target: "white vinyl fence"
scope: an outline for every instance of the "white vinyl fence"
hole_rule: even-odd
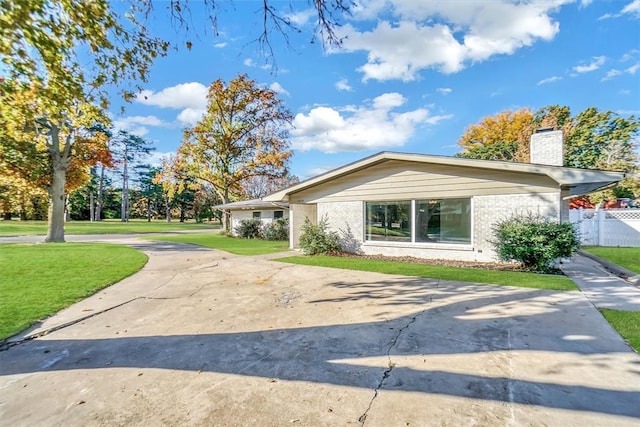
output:
[[[602,209],[598,210],[586,209],[572,209],[570,212],[570,221],[575,224],[580,233],[581,240],[581,244],[585,245],[600,246],[619,246],[636,247],[640,246],[640,209]]]

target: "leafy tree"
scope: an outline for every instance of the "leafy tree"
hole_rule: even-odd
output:
[[[116,165],[121,167],[122,187],[122,196],[121,219],[124,222],[128,221],[130,208],[129,199],[129,195],[130,165],[133,164],[141,158],[149,154],[153,148],[150,142],[139,136],[130,133],[121,129],[111,141],[111,148]]]
[[[470,126],[457,142],[463,150],[459,157],[525,162],[529,162],[529,143],[531,135],[537,128],[550,127],[563,130],[565,149],[564,165],[572,167],[622,171],[628,173],[628,178],[621,182],[616,189],[590,196],[594,202],[614,198],[620,194],[640,196],[640,182],[637,177],[638,169],[637,139],[640,129],[640,119],[632,115],[626,118],[609,111],[600,111],[594,107],[588,108],[576,116],[572,116],[569,107],[556,105],[540,108],[534,115],[527,109],[521,109],[514,112],[503,112],[483,119],[477,124]]]
[[[458,141],[458,145],[463,149],[460,157],[490,160],[517,161],[525,161],[519,151],[521,146],[528,145],[529,136],[533,133],[533,123],[534,117],[531,111],[526,108],[514,111],[505,111],[498,113],[494,116],[485,117],[478,123],[468,127]]]
[[[152,59],[167,52],[169,44],[161,39],[150,37],[145,28],[136,18],[135,10],[123,17],[113,11],[108,1],[42,0],[24,1],[0,0],[0,57],[3,63],[2,93],[3,97],[1,124],[4,149],[4,155],[9,158],[14,170],[19,167],[23,169],[23,176],[29,168],[39,181],[38,185],[47,187],[50,199],[48,232],[45,241],[64,241],[64,215],[68,180],[77,187],[86,176],[85,167],[78,167],[77,160],[91,155],[96,143],[85,135],[94,122],[106,122],[102,109],[108,105],[107,85],[146,79]],[[131,91],[123,90],[130,97]]]
[[[159,213],[162,202],[162,186],[154,182],[154,178],[161,168],[145,164],[135,166],[135,171],[138,178],[140,201],[143,201],[143,204],[146,209],[143,216],[146,216],[148,223]],[[143,212],[136,212],[139,215]]]
[[[80,102],[68,105],[65,110],[60,110],[48,100],[42,98],[37,88],[33,85],[21,83],[14,80],[0,80],[0,92],[4,95],[0,110],[0,141],[2,141],[0,152],[0,164],[14,177],[18,177],[25,180],[35,187],[46,189],[49,195],[48,232],[45,241],[64,241],[64,219],[67,192],[83,185],[89,178],[89,168],[99,161],[110,163],[110,157],[104,133],[93,130],[93,124],[103,118],[100,109],[91,104]]]
[[[178,151],[176,161],[187,176],[199,181],[208,183],[215,191],[224,204],[235,198],[242,197],[243,183],[255,176],[274,178],[287,176],[287,163],[292,154],[287,139],[292,116],[274,91],[268,88],[259,86],[245,75],[240,75],[227,84],[218,78],[209,88],[206,115],[193,127],[184,130],[184,140]],[[224,229],[228,231],[228,219],[226,214],[223,218]]]
[[[284,176],[280,177],[272,177],[260,175],[250,177],[242,183],[243,189],[243,198],[250,199],[260,198],[277,191],[295,184],[299,182],[299,178],[296,176],[288,173]]]

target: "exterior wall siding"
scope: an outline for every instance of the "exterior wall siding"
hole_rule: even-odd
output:
[[[478,170],[474,168],[393,161],[389,161],[382,164],[371,166],[364,170],[355,172],[297,193],[291,194],[289,202],[296,203],[345,202],[357,200],[364,201],[389,200],[404,200],[418,198],[444,198],[467,197],[471,195],[526,194],[558,191],[558,184],[547,176],[501,171]]]
[[[561,205],[560,192],[547,192],[549,193],[478,196],[472,198],[472,245],[434,244],[388,242],[364,242],[364,201],[336,202],[317,203],[317,218],[325,217],[330,229],[339,233],[344,249],[352,252],[368,254],[378,254],[386,256],[410,256],[423,258],[489,262],[497,260],[490,241],[492,237],[492,228],[496,222],[516,214],[531,212],[549,218],[560,219]]]
[[[235,228],[240,225],[241,221],[253,218],[253,212],[261,212],[261,221],[263,225],[269,224],[274,220],[274,211],[283,211],[283,217],[288,219],[289,215],[289,211],[285,208],[280,209],[276,209],[270,210],[263,209],[247,210],[237,210],[231,211],[231,230],[234,235],[236,235]]]
[[[362,244],[364,233],[364,205],[362,201],[354,201],[350,202],[318,203],[318,220],[326,218],[329,229],[338,232],[343,250],[354,253],[362,253]]]
[[[317,206],[314,204],[290,204],[290,244],[290,248],[295,248],[299,247],[299,240],[301,232],[301,227],[304,223],[306,217],[308,217],[313,224],[317,224]]]

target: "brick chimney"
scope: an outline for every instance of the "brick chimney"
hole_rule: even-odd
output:
[[[563,134],[561,130],[553,130],[553,128],[542,128],[537,130],[531,137],[530,142],[530,163],[537,164],[559,166],[564,166],[564,160]]]

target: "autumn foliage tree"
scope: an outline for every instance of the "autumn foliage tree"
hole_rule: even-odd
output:
[[[189,177],[208,183],[215,191],[223,202],[227,203],[242,196],[244,182],[255,176],[278,178],[287,175],[287,163],[292,154],[289,148],[288,133],[293,116],[286,108],[273,90],[260,86],[245,75],[240,75],[227,84],[218,78],[209,88],[207,107],[204,116],[195,126],[185,129],[183,142],[178,151],[176,161]],[[228,220],[224,218],[223,222],[228,228]]]
[[[619,194],[635,194],[635,197],[640,197],[637,174],[638,168],[637,139],[640,128],[640,119],[634,116],[622,117],[610,111],[600,111],[594,107],[590,107],[575,116],[571,115],[570,109],[566,106],[553,105],[544,107],[534,112],[525,108],[514,111],[504,111],[490,117],[483,118],[479,123],[469,126],[457,142],[462,149],[459,157],[522,162],[529,162],[529,144],[531,135],[539,128],[551,128],[563,130],[565,153],[564,165],[570,167],[622,171],[630,176],[618,185],[617,189],[593,196],[599,201],[614,198]]]

